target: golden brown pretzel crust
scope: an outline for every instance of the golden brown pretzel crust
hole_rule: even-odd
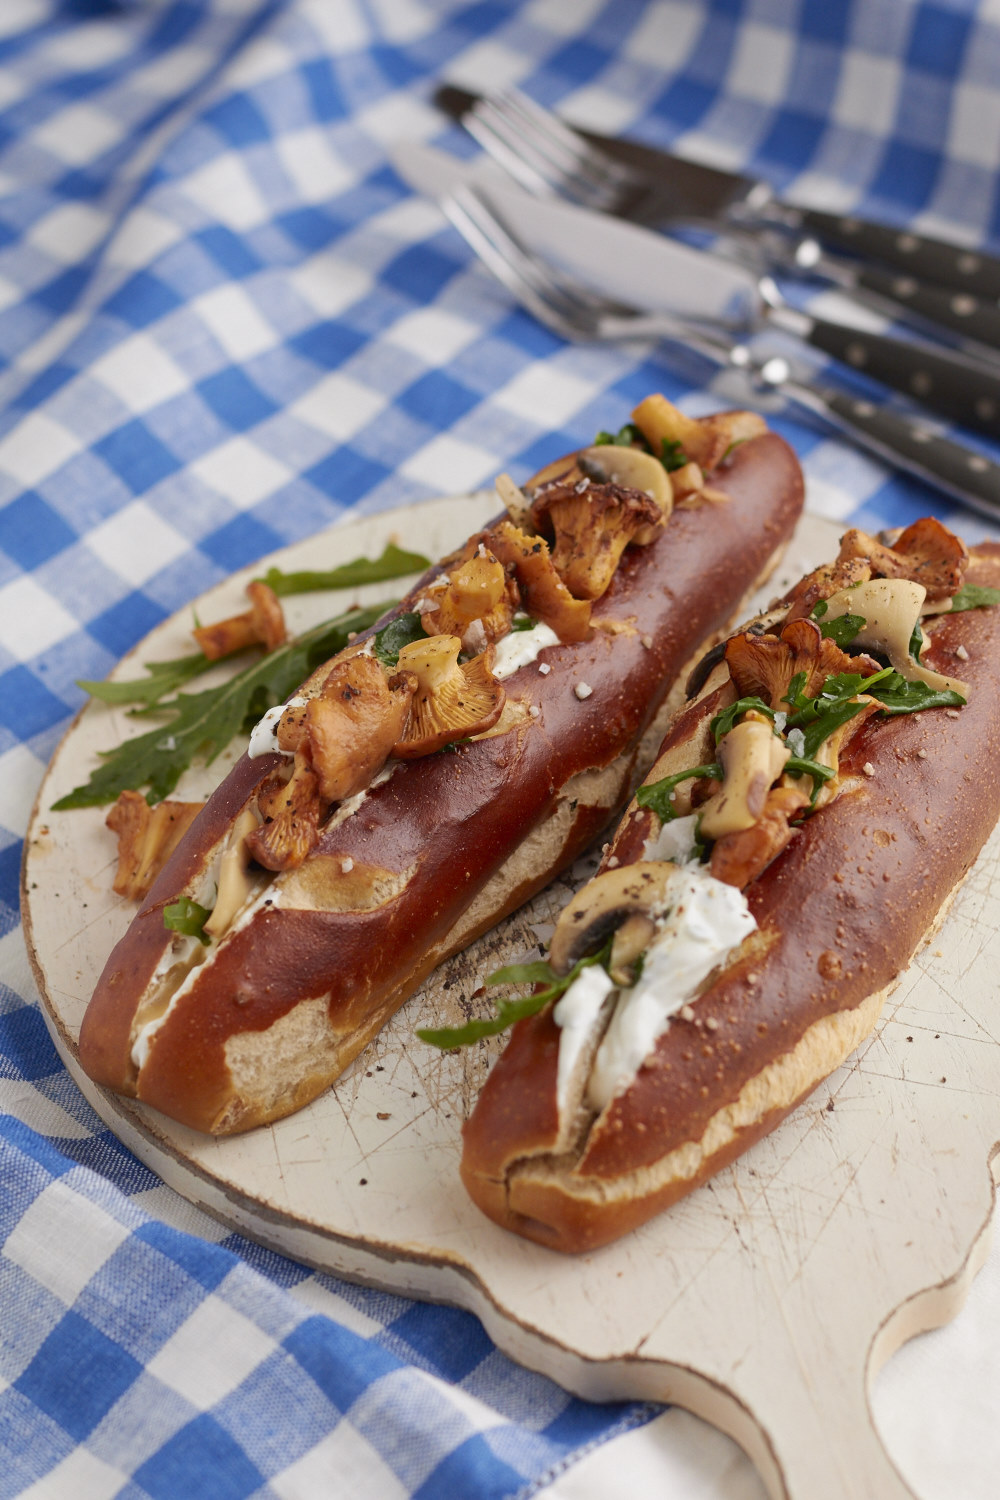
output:
[[[223,940],[172,1011],[137,1079],[130,1055],[135,1010],[172,937],[163,928],[163,909],[195,881],[234,818],[276,763],[274,757],[239,761],[175,853],[104,970],[85,1018],[80,1043],[81,1062],[96,1082],[144,1100],[185,1124],[215,1132],[243,1129],[297,1109],[329,1084],[448,951],[494,923],[574,859],[608,821],[626,793],[632,755],[673,680],[705,640],[718,632],[788,537],[802,507],[802,479],[795,457],[781,439],[769,433],[741,444],[713,481],[732,497],[721,527],[717,505],[675,511],[657,542],[627,551],[607,593],[594,607],[594,634],[584,643],[546,648],[547,676],[528,666],[507,680],[508,699],[525,705],[512,727],[425,759],[402,763],[352,817],[330,826],[302,868],[274,880],[281,899]],[[552,845],[544,861],[463,928],[463,916],[513,853],[550,818]],[[560,805],[567,786],[579,774],[616,764],[612,800],[594,807],[581,800],[568,821]],[[582,701],[573,690],[583,681],[594,691]],[[234,1085],[234,1069],[246,1074],[247,1087]],[[525,712],[531,702],[541,709],[535,720]]]
[[[1000,743],[1000,607],[941,616],[925,661],[943,673],[960,667],[972,690],[965,708],[869,720],[852,740],[840,768],[852,779],[843,794],[804,823],[795,839],[746,892],[759,930],[698,1001],[696,1024],[675,1018],[631,1086],[607,1107],[577,1151],[558,1159],[551,1155],[556,1136],[555,1075],[559,1033],[548,1011],[519,1024],[466,1125],[462,1175],[471,1196],[490,1217],[530,1238],[571,1252],[592,1248],[636,1227],[723,1166],[778,1122],[852,1051],[875,1024],[882,1001],[970,867],[1000,816],[1000,764],[986,748]],[[694,729],[718,709],[718,691],[680,717],[665,742],[663,757],[696,764]],[[624,861],[636,857],[653,815],[632,807],[612,848]],[[990,543],[974,550],[968,581],[1000,588],[1000,545]]]

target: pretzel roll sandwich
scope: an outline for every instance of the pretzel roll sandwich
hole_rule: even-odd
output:
[[[269,712],[242,757],[182,838],[103,972],[83,1022],[79,1057],[91,1078],[199,1130],[239,1132],[297,1110],[327,1087],[438,963],[512,911],[580,853],[622,806],[659,740],[650,728],[679,672],[728,628],[745,595],[772,566],[802,509],[802,478],[792,451],[753,414],[734,412],[695,421],[653,396],[617,438],[551,464],[522,490],[504,475],[496,487],[508,510],[429,572],[394,611],[312,675],[286,706]],[[166,930],[164,913],[185,897],[211,912],[197,936]]]
[[[521,1015],[465,1127],[462,1175],[471,1197],[494,1221],[534,1241],[570,1252],[592,1249],[633,1229],[687,1193],[769,1131],[855,1049],[875,1024],[885,995],[938,918],[1000,816],[1000,767],[982,748],[1000,743],[1000,546],[966,547],[937,521],[924,518],[888,544],[855,530],[845,534],[838,559],[810,575],[773,608],[711,653],[689,683],[693,696],[674,723],[594,876],[561,913],[550,943],[546,988],[527,998],[501,1002],[497,1020],[478,1022],[480,1036]],[[474,1038],[456,1034],[430,1036],[442,1046]]]

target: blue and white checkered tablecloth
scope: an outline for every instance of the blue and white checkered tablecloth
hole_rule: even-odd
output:
[[[61,1068],[42,1021],[18,922],[18,871],[28,812],[48,758],[83,697],[75,679],[100,677],[152,626],[232,570],[339,517],[488,482],[502,468],[519,475],[614,423],[651,388],[704,411],[713,394],[684,387],[658,352],[568,347],[534,323],[480,270],[436,209],[411,195],[387,161],[401,138],[471,149],[429,102],[441,75],[478,86],[515,82],[574,117],[762,175],[793,196],[997,248],[1000,231],[1000,14],[990,0],[274,0],[3,0],[0,17],[0,1169],[0,1496],[135,1497],[498,1497],[534,1494],[583,1452],[652,1416],[648,1406],[590,1406],[501,1357],[470,1315],[339,1284],[223,1231],[164,1187],[107,1132]],[[813,508],[872,528],[953,507],[838,441],[779,417],[808,470]],[[750,1494],[722,1479],[704,1495]],[[967,535],[990,529],[962,516]]]

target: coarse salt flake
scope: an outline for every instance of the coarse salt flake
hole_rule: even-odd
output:
[[[548,675],[552,669],[549,663],[539,663],[538,670],[541,675]]]
[[[969,661],[969,654],[964,645],[960,644],[955,651],[955,655],[960,659],[964,661]]]
[[[875,775],[875,768],[872,762],[868,761],[864,765],[862,769],[866,776],[871,777]]]
[[[580,682],[575,685],[574,690],[575,696],[582,701],[592,695],[593,690],[591,686],[584,682]]]
[[[354,867],[354,859],[348,856],[343,858],[341,862],[341,871],[345,874],[350,873]]]

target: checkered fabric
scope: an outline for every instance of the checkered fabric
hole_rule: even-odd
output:
[[[988,0],[662,0],[9,0],[0,9],[0,1163],[0,1496],[421,1496],[526,1496],[587,1447],[647,1418],[646,1406],[589,1406],[500,1357],[471,1316],[343,1286],[224,1233],[156,1182],[105,1130],[61,1068],[40,1016],[19,929],[17,885],[22,836],[43,767],[83,696],[75,680],[99,677],[152,626],[230,571],[345,514],[469,488],[506,469],[518,476],[611,425],[652,388],[699,412],[713,405],[712,389],[692,390],[656,350],[569,347],[531,321],[481,270],[433,205],[414,199],[388,164],[387,147],[404,137],[472,150],[428,103],[440,76],[480,86],[513,82],[572,116],[764,176],[793,196],[996,247],[1000,228],[1000,19]],[[840,441],[777,416],[806,466],[813,508],[870,528],[954,508]],[[967,535],[990,529],[963,515]]]

